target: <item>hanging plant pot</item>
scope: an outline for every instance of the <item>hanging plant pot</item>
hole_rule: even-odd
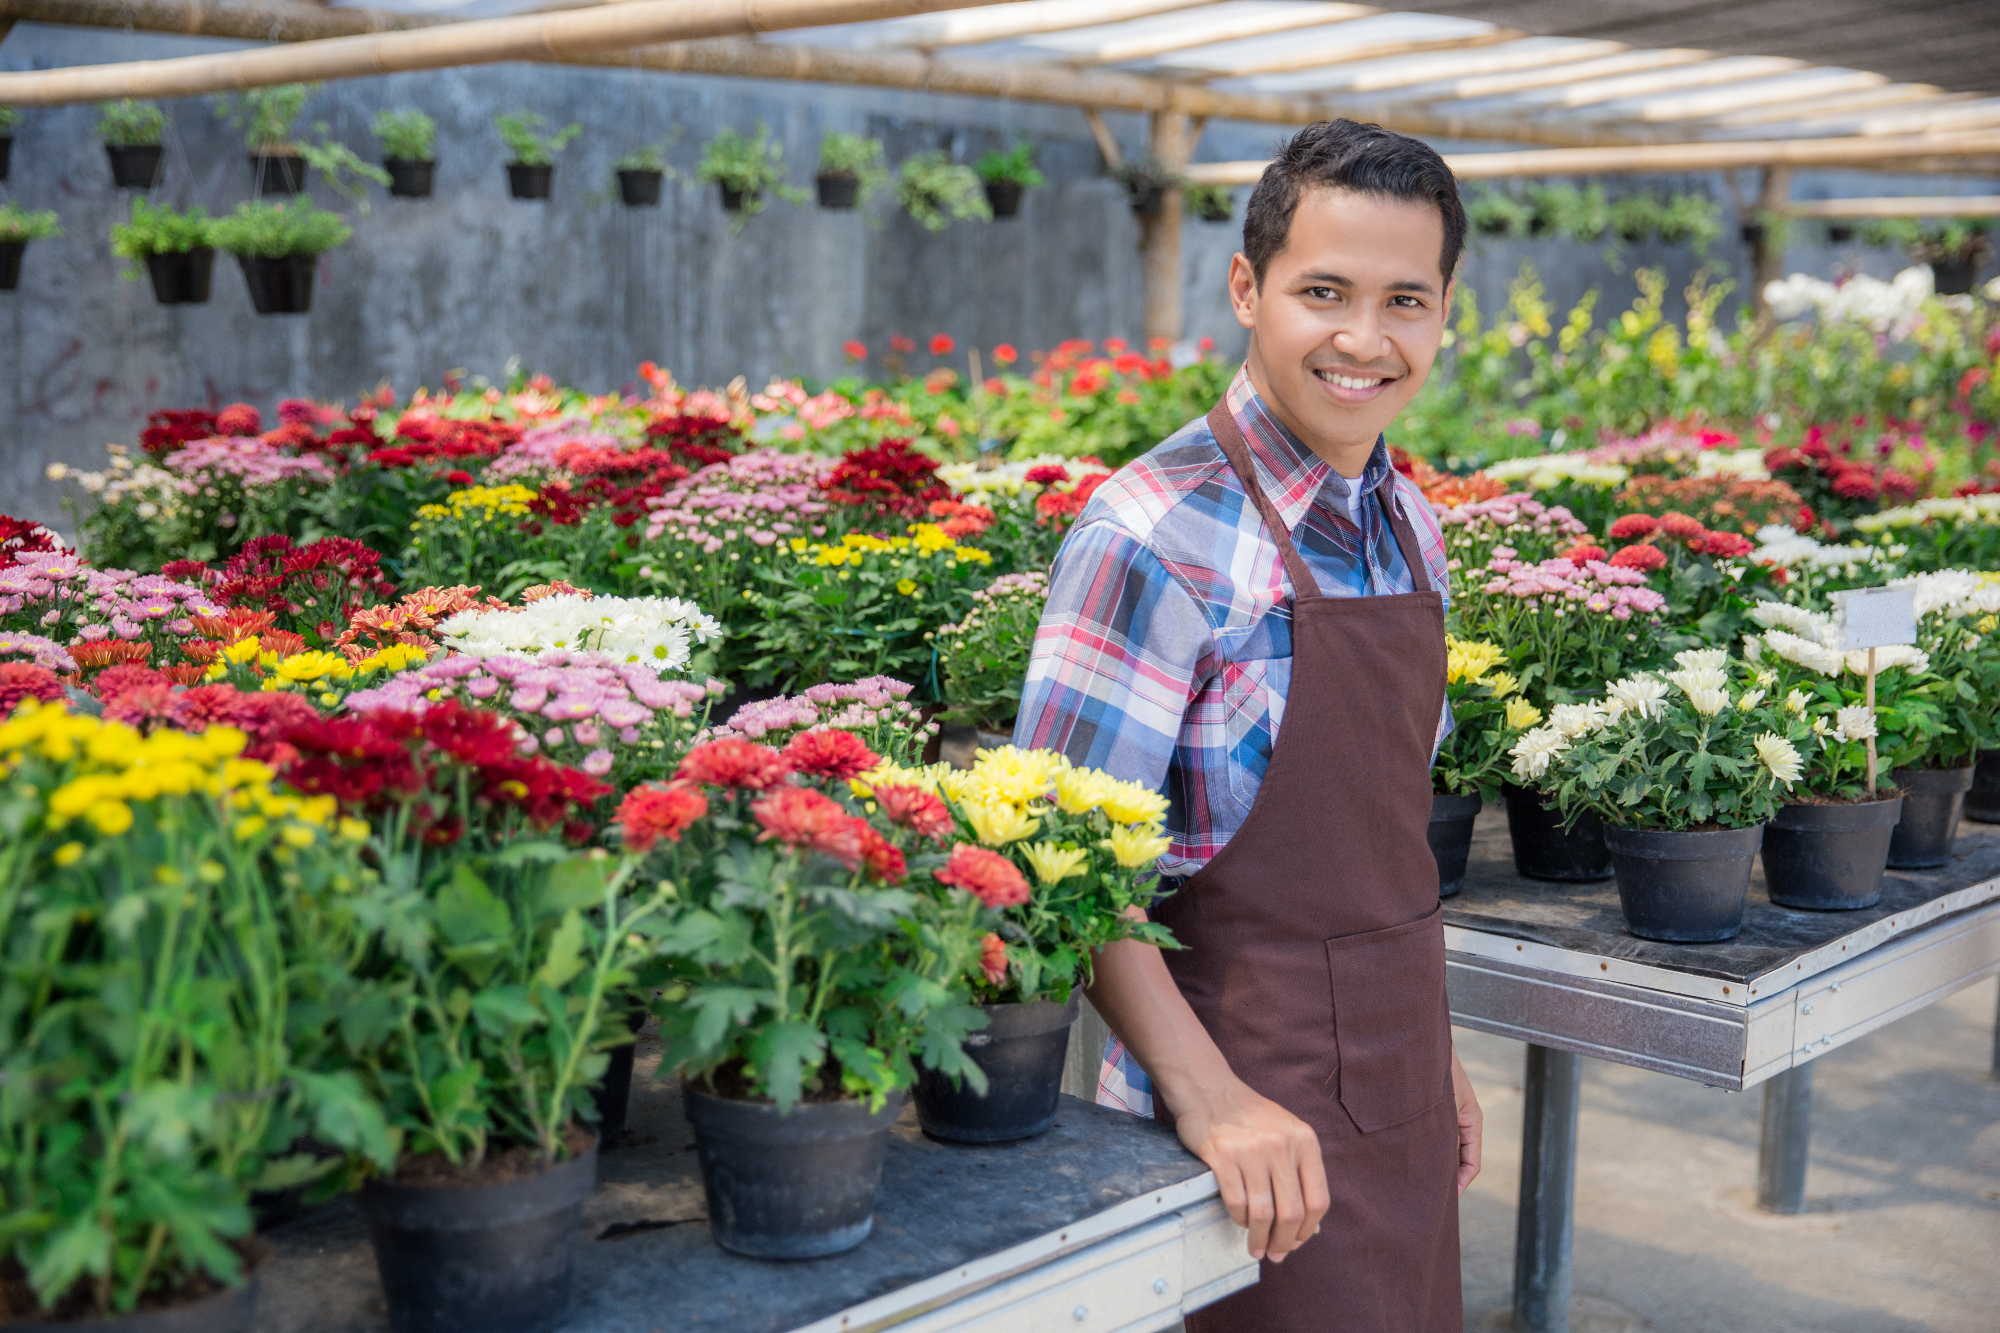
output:
[[[163,305],[204,304],[210,299],[214,253],[212,247],[199,247],[186,251],[146,255],[145,263],[158,303]]]
[[[0,135],[0,182],[4,182],[8,177],[11,152],[14,137],[7,135]]]
[[[682,1085],[686,1115],[694,1131],[713,1237],[727,1250],[759,1258],[800,1259],[836,1254],[858,1246],[872,1231],[873,1210],[890,1128],[902,1108],[903,1093],[893,1094],[876,1113],[859,1101],[800,1102],[782,1116],[773,1103],[722,1098],[689,1083]]]
[[[1016,181],[989,181],[984,183],[984,190],[994,218],[1009,218],[1017,216],[1024,196],[1024,187]]]
[[[622,202],[629,207],[651,207],[660,204],[664,174],[661,170],[640,168],[642,169],[619,169],[617,174]]]
[[[302,314],[309,313],[318,260],[318,255],[293,255],[278,257],[239,254],[238,261],[246,280],[254,308],[258,314]]]
[[[553,164],[536,165],[511,162],[507,166],[511,196],[523,200],[547,200],[550,196],[553,172]]]
[[[1128,186],[1128,199],[1132,213],[1139,218],[1154,218],[1162,213],[1165,190],[1164,185],[1144,185],[1140,186]]]
[[[1741,930],[1752,868],[1764,835],[1762,824],[1742,829],[1677,832],[1604,828],[1604,836],[1613,860],[1621,904],[1629,933],[1643,938],[1676,942],[1707,942],[1732,938]]]
[[[1741,225],[1740,230],[1741,239],[1745,245],[1755,248],[1763,244],[1766,234],[1766,225],[1759,223],[1746,223]]]
[[[1537,792],[1507,784],[1503,788],[1516,870],[1525,877],[1561,881],[1596,881],[1612,877],[1613,868],[1600,819],[1586,811],[1567,829],[1560,813]]]
[[[569,1160],[495,1184],[421,1186],[378,1180],[365,1184],[358,1200],[369,1225],[390,1326],[394,1333],[541,1333],[559,1324],[568,1306],[574,1244],[584,1205],[596,1183],[597,1148],[595,1143]]]
[[[1965,818],[1991,823],[2000,823],[2000,751],[1982,751],[1974,769],[1973,784],[1965,796],[1962,813]]]
[[[18,288],[23,255],[27,241],[0,241],[0,291],[12,291]]]
[[[426,198],[432,195],[435,162],[430,160],[385,158],[382,165],[390,177],[389,192],[392,196],[408,198]]]
[[[1891,868],[1933,868],[1949,862],[1956,830],[1967,793],[1973,784],[1974,767],[1894,771],[1893,781],[1903,794],[1900,822],[1896,825],[1886,861]]]
[[[163,154],[161,145],[120,145],[106,143],[104,147],[109,161],[115,188],[149,190],[158,183]]]
[[[1979,267],[1979,262],[1975,260],[1935,262],[1931,266],[1934,280],[1934,289],[1937,295],[1951,295],[1968,294],[1972,291]]]
[[[295,154],[270,154],[253,153],[248,156],[253,170],[256,192],[260,195],[296,195],[306,187],[307,164],[304,158]]]
[[[1427,839],[1438,868],[1440,897],[1451,896],[1461,891],[1465,877],[1476,817],[1483,804],[1481,795],[1476,791],[1468,794],[1434,793]]]
[[[1765,830],[1761,851],[1769,900],[1781,906],[1810,910],[1849,910],[1872,906],[1879,900],[1892,834],[1901,814],[1902,796],[1900,792],[1874,800],[1839,804],[1794,804],[1783,807]]]
[[[985,1144],[1017,1141],[1043,1133],[1054,1125],[1070,1031],[1079,1013],[1080,993],[1073,988],[1066,1006],[1047,1001],[980,1006],[990,1021],[985,1029],[968,1037],[965,1053],[986,1073],[989,1085],[984,1096],[930,1069],[921,1070],[914,1094],[924,1134],[945,1142]]]
[[[1197,217],[1204,222],[1215,224],[1229,223],[1233,218],[1233,207],[1226,204],[1222,205],[1206,204],[1197,210]]]
[[[820,208],[832,211],[852,211],[857,205],[859,187],[858,177],[845,173],[821,173],[815,177],[817,201]]]
[[[718,182],[722,206],[725,212],[734,213],[741,213],[745,211],[746,199],[755,196],[758,192],[731,186],[725,182]]]
[[[1828,227],[1827,232],[1828,240],[1835,244],[1844,244],[1850,242],[1854,235],[1854,230],[1850,225],[1833,224]]]

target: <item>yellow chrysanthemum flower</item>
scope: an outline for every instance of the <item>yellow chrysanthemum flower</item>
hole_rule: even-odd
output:
[[[1449,684],[1478,683],[1488,671],[1504,660],[1504,653],[1500,647],[1490,642],[1465,640],[1447,636],[1447,670]]]
[[[1114,829],[1109,838],[1100,845],[1110,851],[1120,866],[1129,869],[1143,868],[1150,865],[1167,851],[1171,841],[1154,825],[1131,825]]]
[[[285,658],[278,662],[275,668],[277,678],[288,683],[302,683],[325,679],[344,680],[353,677],[354,670],[340,654],[319,650],[309,650]]]
[[[1026,810],[1009,802],[993,800],[985,801],[974,800],[962,803],[959,808],[965,819],[971,824],[980,843],[990,847],[999,847],[1031,836],[1040,830],[1041,822]]]
[[[1122,825],[1153,825],[1163,821],[1168,811],[1168,800],[1164,795],[1138,783],[1107,779],[1107,791],[1100,807],[1113,822]]]
[[[1063,813],[1081,816],[1099,807],[1104,801],[1114,780],[1099,770],[1065,767],[1057,769],[1052,776],[1055,804]]]
[[[1086,851],[1045,842],[1026,845],[1020,849],[1042,885],[1054,885],[1067,878],[1083,873],[1088,867],[1090,857]]]
[[[1520,687],[1519,680],[1507,672],[1493,672],[1485,677],[1484,682],[1489,688],[1494,698],[1503,700],[1514,694]]]
[[[1024,750],[1008,745],[979,751],[972,768],[973,791],[985,791],[1000,799],[1022,804],[1043,797],[1048,790],[1060,758],[1051,751]]]
[[[1510,730],[1525,730],[1539,724],[1543,718],[1542,712],[1524,698],[1516,697],[1508,700],[1505,711],[1505,723]]]

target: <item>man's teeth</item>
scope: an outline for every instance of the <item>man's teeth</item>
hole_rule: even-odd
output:
[[[1384,377],[1355,378],[1323,371],[1316,372],[1320,378],[1337,386],[1350,389],[1370,389],[1386,382]]]

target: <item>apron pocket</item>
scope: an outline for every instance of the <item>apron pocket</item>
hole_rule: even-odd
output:
[[[1325,1091],[1336,1096],[1358,1128],[1367,1134],[1417,1117],[1449,1096],[1449,1028],[1445,982],[1446,968],[1441,906],[1422,919],[1394,927],[1326,940],[1338,1063]]]

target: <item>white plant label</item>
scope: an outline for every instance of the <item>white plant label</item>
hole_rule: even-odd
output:
[[[1914,589],[1907,587],[1878,587],[1835,593],[1831,595],[1843,613],[1843,649],[1852,650],[1911,644],[1916,640],[1916,619],[1914,609]]]

